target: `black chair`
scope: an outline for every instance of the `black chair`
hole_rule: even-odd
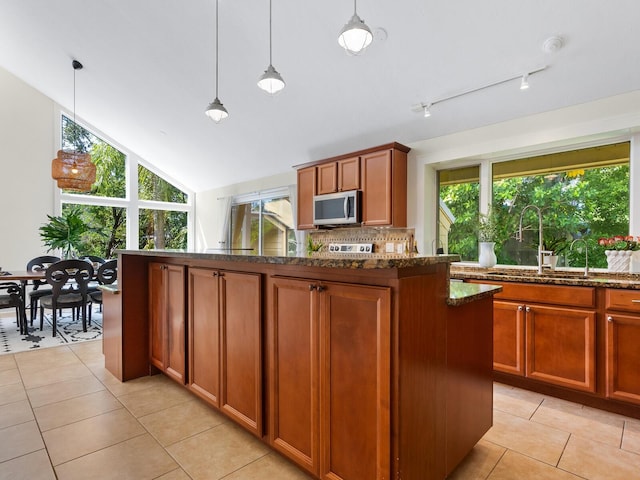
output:
[[[11,308],[15,308],[16,312],[16,321],[18,326],[20,327],[23,316],[22,315],[23,302],[22,301],[21,294],[22,290],[19,284],[14,282],[5,282],[0,284],[0,292],[5,291],[7,293],[0,293],[0,309]]]
[[[59,309],[72,309],[72,314],[75,309],[81,309],[83,331],[86,332],[87,307],[91,302],[88,292],[88,286],[94,275],[94,270],[92,264],[86,261],[78,259],[56,261],[47,268],[45,276],[47,283],[52,286],[52,295],[40,298],[40,330],[43,330],[44,308],[52,310],[53,322],[53,337],[57,332],[57,315]]]
[[[45,296],[53,294],[51,288],[39,288],[42,286],[46,285],[46,282],[41,280],[33,280],[33,289],[29,292],[30,302],[30,322],[32,326],[36,315],[39,299]],[[60,261],[60,258],[56,256],[40,256],[34,258],[28,262],[26,269],[28,272],[45,271],[50,264]]]
[[[98,269],[96,277],[99,284],[104,285],[113,284],[117,279],[117,259],[113,259],[107,261],[101,265]],[[102,308],[102,302],[103,292],[99,289],[94,292],[90,292],[90,296],[93,302],[99,304]]]

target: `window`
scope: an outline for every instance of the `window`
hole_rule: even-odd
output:
[[[294,255],[296,251],[295,236],[292,207],[287,193],[283,194],[272,193],[264,198],[251,198],[247,196],[236,199],[231,208],[230,235],[230,244],[232,249],[252,249],[254,253],[261,255],[280,256]]]
[[[446,240],[449,252],[460,254],[463,260],[477,260],[477,237],[476,230],[480,192],[484,188],[491,191],[491,208],[499,220],[500,229],[495,248],[499,264],[537,265],[538,220],[534,209],[527,209],[522,219],[523,242],[516,240],[521,212],[528,204],[540,207],[543,220],[544,248],[559,254],[559,266],[584,266],[585,257],[583,245],[570,249],[573,239],[584,238],[588,244],[590,267],[607,267],[603,248],[597,244],[599,238],[627,234],[629,230],[630,206],[629,186],[630,180],[629,141],[616,144],[530,157],[491,164],[491,184],[485,185],[479,181],[479,166],[438,171],[440,205],[439,226],[440,238]],[[453,218],[451,225],[447,225],[448,215]],[[448,231],[446,236],[441,233],[447,226]]]
[[[96,166],[96,181],[89,192],[80,193],[67,191],[60,192],[61,209],[77,207],[84,223],[88,228],[83,237],[81,254],[88,254],[111,258],[115,249],[134,248],[148,249],[153,248],[184,249],[189,247],[189,218],[192,208],[189,194],[160,176],[82,126],[75,124],[64,113],[61,117],[61,145],[66,149],[73,149],[79,144],[91,154],[92,161]],[[133,178],[127,182],[129,173]]]
[[[478,246],[476,234],[474,227],[479,214],[479,196],[480,192],[479,173],[479,165],[455,169],[443,170],[438,172],[439,195],[438,216],[438,240],[436,248],[442,248],[446,253],[459,254],[463,261],[476,261],[478,257]]]

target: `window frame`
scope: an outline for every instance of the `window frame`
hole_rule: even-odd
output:
[[[148,209],[187,212],[187,250],[193,250],[195,243],[195,229],[194,192],[152,165],[148,162],[134,154],[120,143],[76,117],[75,122],[82,127],[120,151],[125,155],[125,169],[126,173],[125,188],[125,198],[120,198],[85,195],[64,192],[55,185],[54,190],[54,215],[61,215],[63,204],[74,204],[124,208],[126,212],[126,250],[138,250],[139,213],[140,209]],[[150,171],[173,185],[186,194],[186,202],[182,204],[140,199],[138,193],[138,165],[142,165]],[[57,133],[55,141],[56,152],[62,148],[62,115],[73,119],[73,114],[65,109],[60,108],[56,111],[54,128]]]

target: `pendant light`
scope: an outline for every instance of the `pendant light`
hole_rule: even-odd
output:
[[[348,23],[344,26],[339,35],[338,42],[345,50],[348,54],[356,55],[363,51],[372,41],[373,37],[371,30],[357,14],[356,9],[356,0],[354,0],[354,13]]]
[[[71,151],[59,150],[56,158],[52,160],[52,178],[57,180],[58,187],[62,189],[80,192],[89,192],[96,178],[96,166],[92,163],[90,154],[83,151],[84,147],[82,143],[78,141],[78,133],[79,127],[76,122],[75,110],[76,86],[76,70],[82,70],[83,66],[78,60],[73,60],[72,65],[74,72],[73,101],[73,132],[74,150]]]
[[[216,0],[216,42],[215,49],[216,53],[215,68],[215,100],[209,104],[205,113],[210,118],[215,122],[218,123],[229,116],[228,112],[218,98],[218,35],[219,30],[218,23],[218,0]]]
[[[285,87],[285,83],[282,77],[272,65],[272,0],[269,0],[269,65],[263,74],[259,79],[257,83],[258,87],[270,95],[274,95],[281,91]]]

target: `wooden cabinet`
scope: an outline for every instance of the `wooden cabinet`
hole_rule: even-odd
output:
[[[179,382],[184,384],[186,380],[186,358],[185,349],[186,345],[185,328],[185,267],[181,265],[176,265],[153,262],[149,264],[149,309],[150,343],[149,348],[151,364],[163,371],[170,377]]]
[[[319,478],[353,480],[365,478],[377,479],[390,478],[390,289],[384,288],[274,277],[270,283],[272,302],[269,349],[270,367],[270,442],[277,449],[288,455]]]
[[[189,387],[197,394],[257,435],[262,436],[262,373],[261,278],[259,274],[233,272],[201,268],[189,268],[190,295],[189,334]]]
[[[392,225],[396,227],[405,227],[407,223],[406,217],[407,191],[407,158],[406,153],[395,149],[387,149],[370,153],[361,156],[361,160],[363,201],[362,224],[370,226]]]
[[[216,270],[200,268],[189,268],[189,332],[188,336],[189,358],[189,386],[192,391],[215,407],[219,407],[220,389],[220,320],[219,297],[219,272]]]
[[[607,289],[605,294],[606,340],[605,344],[606,354],[605,366],[606,376],[606,397],[633,403],[640,404],[640,377],[638,373],[638,365],[640,365],[640,290],[621,290]]]
[[[524,309],[522,305],[516,302],[498,301],[494,301],[493,308],[493,366],[494,370],[505,372],[521,376],[525,376],[525,322]]]
[[[586,392],[596,392],[596,318],[595,289],[590,287],[553,286],[512,283],[502,283],[503,291],[495,296],[494,307],[494,370]]]
[[[526,376],[535,379],[583,391],[596,392],[595,371],[595,325],[596,311],[571,308],[560,308],[556,306],[526,305]]]
[[[397,143],[392,143],[309,164],[298,169],[298,229],[313,229],[313,195],[333,193],[339,191],[362,190],[362,225],[407,227],[407,155],[409,148]]]
[[[346,191],[360,189],[360,157],[354,157],[319,165],[317,168],[317,195],[333,193],[340,191]]]
[[[314,229],[313,220],[313,198],[316,193],[316,167],[313,166],[297,170],[297,195],[298,199],[297,208],[297,230]]]

